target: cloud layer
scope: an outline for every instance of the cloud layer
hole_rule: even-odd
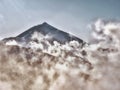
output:
[[[75,41],[62,45],[54,41],[54,45],[49,45],[49,46],[46,50],[40,46],[42,45],[42,44],[39,39],[39,43],[32,41],[29,48],[22,47],[20,46],[16,46],[15,42],[12,42],[6,45],[5,44],[1,42],[0,45],[0,85],[0,89],[4,90],[8,89],[13,90],[25,90],[58,90],[111,90],[120,90],[120,85],[119,87],[120,79],[119,81],[120,75],[120,64],[120,32],[119,34],[120,28],[120,22],[107,21],[98,19],[99,20],[92,24],[92,32],[96,34],[102,38],[98,38],[94,36],[93,36],[92,40],[96,42],[92,42],[88,45],[86,45],[82,48],[81,49],[81,44]],[[44,41],[44,43],[47,42],[48,41]]]

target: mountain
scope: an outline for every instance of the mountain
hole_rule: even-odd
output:
[[[22,39],[26,40],[25,41],[30,39],[32,34],[35,32],[38,32],[45,36],[47,35],[48,36],[52,38],[48,38],[52,41],[54,41],[52,40],[57,41],[61,43],[69,42],[70,41],[75,40],[81,43],[84,41],[70,34],[60,30],[50,25],[45,22],[43,24],[35,26],[29,29],[21,34],[17,36],[17,38]]]
[[[84,41],[77,37],[66,32],[60,30],[52,26],[45,22],[41,24],[33,27],[29,29],[15,37],[7,38],[6,38],[2,41],[15,40],[18,42],[26,42],[26,43],[30,41],[31,41],[32,38],[35,33],[37,33],[37,36],[40,36],[36,38],[38,39],[43,38],[41,39],[46,40],[47,40],[51,43],[53,43],[53,41],[56,41],[62,44],[66,43],[67,42],[73,41],[74,40],[79,42],[80,43],[84,43]]]

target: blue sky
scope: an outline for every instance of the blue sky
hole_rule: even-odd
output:
[[[76,35],[77,36],[85,40],[87,40],[87,38],[90,32],[87,28],[87,25],[98,18],[107,19],[115,19],[120,20],[120,0],[0,0],[0,38],[3,38],[11,36],[15,36],[24,31],[30,27],[35,25],[40,24],[44,22],[47,22],[52,25],[60,29]]]

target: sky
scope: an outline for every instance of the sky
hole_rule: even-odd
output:
[[[86,41],[87,41],[90,31],[87,26],[92,22],[97,19],[99,18],[104,19],[113,19],[120,20],[120,0],[0,0],[0,38],[13,37],[21,33],[31,27],[35,25],[42,24],[40,23],[46,22],[51,25],[59,29],[73,34]]]

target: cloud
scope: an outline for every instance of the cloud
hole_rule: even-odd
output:
[[[21,88],[25,88],[26,90],[26,86],[29,90],[83,90],[81,89],[88,90],[120,90],[120,84],[119,86],[120,80],[119,81],[120,75],[120,30],[120,22],[103,21],[103,20],[99,21],[99,20],[94,23],[94,27],[98,27],[94,28],[93,32],[98,34],[101,28],[101,24],[105,23],[103,27],[102,25],[102,31],[101,35],[106,35],[104,41],[99,41],[99,43],[86,45],[82,48],[79,48],[80,44],[74,41],[61,45],[60,44],[56,42],[47,49],[45,53],[44,49],[42,50],[37,50],[30,48],[24,48],[17,46],[8,46],[1,43],[0,44],[0,63],[1,61],[0,68],[0,79],[0,86],[15,86],[10,88],[12,90],[16,89],[21,90]],[[34,33],[33,38],[37,38],[38,34]],[[109,41],[108,43],[108,35],[111,39],[110,43]],[[14,44],[13,41],[11,44],[15,45]],[[37,46],[42,43],[37,43],[38,44]],[[37,44],[31,44],[33,46]],[[109,33],[105,33],[108,32],[109,30]],[[45,39],[44,42],[46,42]]]

